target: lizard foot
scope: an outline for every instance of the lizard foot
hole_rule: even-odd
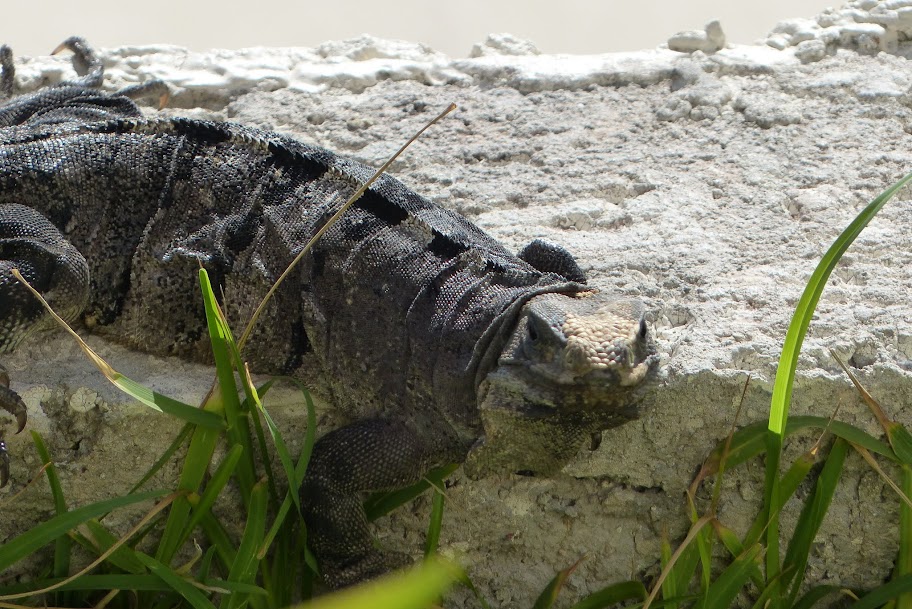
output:
[[[562,246],[544,239],[535,239],[526,246],[516,256],[542,272],[550,272],[558,274],[564,277],[568,280],[584,284],[587,283],[587,278],[572,255]]]
[[[53,50],[51,54],[54,55],[69,49],[73,54],[73,65],[78,74],[83,76],[79,79],[71,82],[85,87],[98,88],[102,86],[104,70],[103,63],[91,47],[82,37],[72,36],[64,41]]]
[[[157,97],[159,102],[158,109],[160,110],[164,108],[170,99],[171,92],[167,84],[163,80],[155,79],[138,84],[126,87],[118,91],[116,95],[123,96],[135,101],[135,100],[148,97]]]
[[[17,425],[17,434],[21,432],[24,428],[27,420],[27,409],[21,397],[14,391],[9,388],[10,381],[8,373],[4,367],[0,364],[0,408],[2,408],[15,417]]]
[[[26,407],[20,396],[9,388],[9,377],[7,371],[0,365],[0,408],[2,408],[11,414],[16,418],[17,426],[17,433],[21,432],[26,423],[27,417],[27,412]],[[0,434],[0,488],[5,487],[9,479],[9,470],[10,460],[5,441],[2,440],[2,434]]]
[[[319,562],[324,582],[332,589],[344,588],[381,575],[400,568],[410,566],[413,562],[412,558],[405,553],[375,550],[368,554],[360,556],[355,561],[341,562],[335,562],[330,557]]]

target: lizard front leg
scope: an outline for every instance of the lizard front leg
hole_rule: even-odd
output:
[[[65,50],[70,50],[73,54],[73,66],[81,78],[70,80],[69,84],[92,88],[100,88],[104,78],[104,65],[92,48],[83,38],[76,36],[71,36],[58,45],[50,54],[55,55]]]
[[[15,417],[17,426],[16,434],[20,433],[24,428],[27,418],[27,411],[25,405],[20,396],[9,388],[10,382],[9,375],[5,368],[0,363],[0,408],[2,408]],[[5,486],[5,481],[0,486]]]
[[[27,411],[24,403],[20,396],[9,388],[9,377],[5,368],[0,364],[0,408],[2,408],[15,417],[17,425],[16,433],[20,433],[24,428],[27,421]],[[9,479],[9,469],[10,461],[5,441],[3,439],[4,434],[0,431],[0,488],[5,487]]]
[[[0,353],[12,352],[29,334],[39,329],[53,327],[53,323],[41,304],[11,273],[17,268],[22,275],[66,321],[73,321],[86,306],[89,294],[89,269],[85,259],[46,218],[31,208],[16,204],[0,205]],[[0,366],[0,407],[16,417],[17,433],[23,429],[26,422],[26,408],[19,395],[9,388],[9,377]],[[0,442],[0,486],[5,485],[9,472],[9,460],[4,443]]]
[[[324,580],[330,587],[340,588],[372,577],[412,562],[407,555],[388,552],[375,549],[362,503],[365,492],[397,489],[418,482],[431,468],[457,459],[452,450],[446,450],[447,442],[426,441],[407,424],[391,420],[373,419],[361,421],[328,433],[316,443],[300,493],[304,519],[308,529],[309,544],[318,559]]]
[[[21,433],[27,421],[27,409],[21,397],[14,391],[9,388],[9,376],[5,368],[0,364],[0,407],[15,417],[17,426],[16,433]],[[10,474],[10,461],[6,444],[3,439],[4,433],[0,431],[0,488],[5,487],[8,482]]]
[[[15,78],[15,69],[13,61],[13,56],[10,47],[4,44],[0,46],[0,100],[5,100],[11,98],[13,94]]]
[[[89,300],[89,267],[87,261],[50,221],[32,208],[16,204],[0,205],[0,353],[13,351],[23,339],[36,330],[53,327],[54,323],[46,313],[42,305],[11,273],[16,268],[30,285],[37,290],[64,320],[72,321],[83,311]]]

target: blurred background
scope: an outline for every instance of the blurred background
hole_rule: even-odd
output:
[[[315,46],[324,41],[350,38],[364,33],[424,43],[455,58],[466,57],[474,43],[483,41],[489,32],[508,32],[531,41],[545,53],[594,53],[655,48],[676,31],[701,28],[710,20],[719,19],[729,42],[749,44],[766,35],[779,20],[795,17],[812,17],[828,6],[839,5],[832,0],[661,0],[630,2],[583,0],[462,0],[455,2],[420,0],[330,0],[292,1],[261,0],[229,1],[158,0],[138,4],[121,0],[98,0],[88,3],[60,0],[40,2],[6,0],[0,24],[0,41],[11,45],[17,55],[43,55],[72,33],[82,35],[97,47],[169,43],[197,50],[259,46]]]

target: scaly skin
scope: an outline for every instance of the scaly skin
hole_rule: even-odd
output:
[[[434,466],[463,461],[471,477],[513,471],[554,472],[575,454],[586,438],[635,416],[657,361],[640,302],[594,291],[574,259],[560,246],[536,239],[517,256],[461,216],[431,203],[384,175],[326,233],[284,283],[266,309],[244,355],[254,371],[302,376],[351,423],[324,435],[315,446],[300,495],[310,541],[329,586],[344,586],[407,562],[407,558],[375,550],[361,503],[363,493],[413,484]],[[207,332],[195,285],[198,266],[207,268],[230,319],[246,320],[266,290],[326,220],[374,171],[366,166],[283,136],[232,124],[180,119],[145,119],[127,94],[98,92],[100,64],[84,41],[71,38],[66,45],[89,70],[85,78],[10,100],[0,112],[0,270],[17,267],[63,315],[140,350],[205,360],[208,356]],[[0,351],[9,351],[47,320],[34,298],[0,272]],[[142,90],[160,93],[158,84]]]

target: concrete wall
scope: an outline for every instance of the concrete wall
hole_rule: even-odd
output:
[[[912,168],[910,89],[912,77],[894,29],[862,42],[849,25],[825,32],[805,24],[811,38],[788,34],[782,51],[769,47],[733,47],[712,55],[668,51],[572,58],[494,54],[457,62],[418,47],[365,38],[311,50],[201,54],[170,48],[108,50],[106,56],[112,89],[155,75],[173,83],[173,105],[162,114],[227,119],[281,131],[377,166],[426,120],[452,100],[460,110],[427,134],[396,163],[393,173],[421,193],[466,215],[515,250],[535,236],[558,240],[574,252],[596,287],[645,299],[663,358],[663,377],[641,419],[606,434],[598,451],[584,452],[560,475],[550,479],[516,477],[470,482],[457,473],[452,482],[442,542],[444,551],[465,560],[477,584],[500,606],[528,606],[553,573],[588,555],[564,591],[568,601],[620,579],[656,573],[662,532],[679,539],[687,529],[683,493],[706,454],[732,425],[745,376],[754,376],[740,421],[764,420],[784,332],[806,279],[829,244],[867,202]],[[841,418],[877,434],[879,430],[828,352],[835,349],[895,418],[912,425],[912,230],[908,193],[901,193],[862,234],[830,281],[802,352],[793,410],[827,417],[838,404]],[[73,504],[124,492],[166,446],[180,425],[121,398],[79,355],[68,336],[41,336],[4,361],[29,408],[29,425],[46,435]],[[853,456],[809,566],[811,579],[846,585],[874,585],[888,574],[895,556],[897,499],[860,459]],[[177,398],[200,399],[211,377],[205,367],[134,354],[93,337],[93,344],[123,372]],[[759,507],[762,466],[756,462],[730,475],[720,514],[725,523],[742,530]],[[379,523],[381,541],[394,549],[419,553],[429,505],[421,500]],[[50,514],[49,496],[40,483],[3,507],[0,540]],[[65,59],[41,58],[21,63],[20,83],[27,88],[71,74]],[[13,493],[38,469],[34,451],[25,437],[8,438],[13,461]],[[288,396],[267,403],[293,442],[302,436],[303,409]],[[792,442],[791,452],[805,451],[817,438],[811,433]],[[897,54],[864,54],[881,41]],[[332,426],[332,415],[325,412],[320,431]],[[797,511],[790,506],[782,522],[793,522]],[[815,39],[823,53],[805,53]]]

